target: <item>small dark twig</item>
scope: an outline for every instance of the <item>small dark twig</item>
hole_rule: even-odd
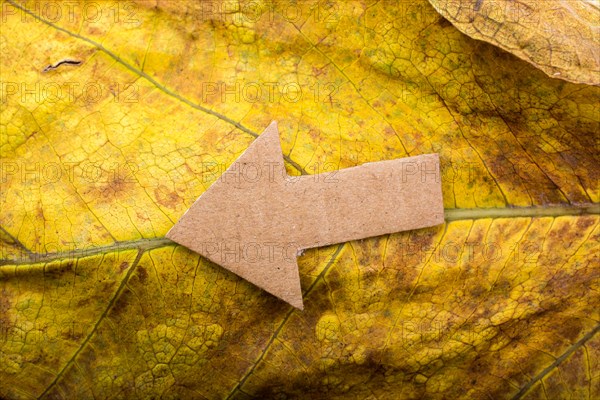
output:
[[[49,72],[49,71],[57,69],[59,67],[64,64],[73,65],[79,65],[83,62],[81,61],[67,59],[58,62],[52,65],[52,64],[44,68],[42,72]]]

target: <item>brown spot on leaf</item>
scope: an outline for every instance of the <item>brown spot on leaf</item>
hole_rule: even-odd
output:
[[[12,304],[10,300],[9,293],[6,289],[3,289],[0,298],[0,326],[2,330],[10,328],[10,320],[8,316],[8,312],[11,308]]]
[[[84,192],[87,196],[92,197],[101,202],[110,203],[128,197],[135,189],[135,184],[131,176],[121,176],[121,174],[110,171],[104,171],[97,182],[91,180],[91,177],[86,178],[89,186]]]
[[[141,283],[144,283],[147,279],[148,274],[145,268],[140,265],[137,269],[137,275]]]
[[[447,19],[443,18],[439,18],[437,22],[437,23],[440,27],[444,28],[452,26],[452,25]]]
[[[121,263],[119,267],[119,272],[121,272],[121,273],[129,267],[129,263],[125,261]]]
[[[112,313],[110,317],[115,318],[122,314],[125,309],[129,303],[129,299],[132,294],[129,289],[125,288],[119,297],[115,302],[111,311]],[[138,269],[138,276],[140,276],[139,271]],[[144,275],[146,272],[144,269]],[[145,274],[143,279],[145,280]],[[142,279],[140,277],[140,282]]]
[[[183,200],[176,192],[169,190],[165,185],[161,185],[153,191],[155,195],[158,203],[163,206],[171,209],[175,209],[178,205],[183,203]]]

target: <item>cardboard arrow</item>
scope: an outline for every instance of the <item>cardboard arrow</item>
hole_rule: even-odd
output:
[[[202,255],[299,309],[303,308],[302,295],[296,257],[301,250],[401,231],[433,226],[444,222],[444,215],[437,153],[365,164],[329,173],[315,175],[289,176],[285,170],[277,125],[274,121],[191,207],[167,234],[168,238]]]

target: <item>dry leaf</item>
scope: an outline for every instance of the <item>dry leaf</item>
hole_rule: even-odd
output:
[[[2,2],[0,148],[1,161],[0,396],[7,398],[230,398],[273,397],[352,398],[598,398],[599,388],[600,270],[598,260],[600,162],[597,149],[599,88],[552,79],[528,63],[493,46],[464,36],[423,0],[409,3],[339,1],[208,3],[175,1],[67,3]],[[447,225],[308,250],[299,259],[306,311],[300,312],[189,251],[164,239],[164,234],[202,192],[242,153],[266,125],[277,117],[289,174],[314,174],[369,162],[433,152],[440,152]]]
[[[600,85],[600,4],[595,0],[519,0],[430,0],[431,4],[459,30],[473,38],[491,43],[531,63],[552,77],[566,80],[571,82]]]

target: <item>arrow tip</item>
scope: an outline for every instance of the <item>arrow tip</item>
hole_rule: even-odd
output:
[[[281,232],[271,218],[272,205],[277,204],[281,189],[281,176],[285,173],[277,123],[273,120],[266,129],[208,190],[203,193],[167,234],[166,237],[196,252],[301,310],[303,309],[302,293],[296,257],[297,249],[293,243],[287,243],[292,239],[281,236]],[[268,168],[259,175],[260,179],[253,175],[246,179],[239,173],[244,171],[244,166]],[[275,173],[275,165],[280,169],[280,173]]]

